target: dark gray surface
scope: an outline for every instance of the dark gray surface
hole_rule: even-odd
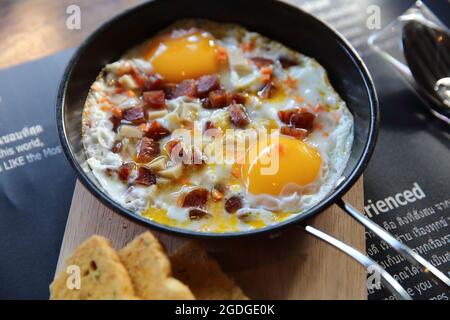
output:
[[[14,156],[0,157],[0,220],[0,299],[48,299],[48,286],[53,277],[75,182],[74,174],[62,153],[57,154],[33,163],[28,163],[24,166],[10,170],[9,160],[19,156],[16,149]],[[44,156],[43,149],[59,147],[59,142],[56,131],[54,104],[57,88],[63,69],[73,50],[69,50],[44,59],[0,71],[0,136],[21,130],[27,126],[41,125],[44,130],[41,135],[6,144],[0,144],[0,149],[13,148],[38,137],[46,145],[21,154],[40,153]]]

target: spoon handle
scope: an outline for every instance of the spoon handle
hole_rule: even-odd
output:
[[[311,226],[307,226],[303,229],[311,235],[329,244],[350,256],[351,257],[365,267],[365,268],[378,273],[381,281],[386,288],[400,300],[412,300],[411,296],[407,292],[394,278],[379,265],[373,260],[362,253],[346,244]]]
[[[341,209],[342,209],[360,223],[373,232],[380,238],[393,247],[394,250],[401,254],[411,263],[422,269],[426,274],[430,273],[438,280],[448,287],[450,287],[450,280],[444,273],[440,271],[429,262],[410,248],[398,240],[379,226],[350,205],[340,199],[337,203]]]

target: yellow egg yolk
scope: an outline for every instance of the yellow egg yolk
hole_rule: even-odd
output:
[[[163,36],[158,38],[150,44],[150,47],[145,56],[146,59],[150,61],[156,73],[160,74],[166,81],[176,83],[186,79],[193,79],[205,75],[217,73],[219,66],[219,62],[217,58],[216,47],[214,40],[209,33],[195,31],[177,37],[169,36]]]
[[[306,186],[312,183],[318,178],[322,163],[321,156],[317,150],[303,141],[289,137],[280,135],[279,141],[268,145],[268,147],[262,149],[256,144],[252,148],[259,148],[257,152],[250,149],[248,154],[257,154],[256,158],[251,156],[241,165],[241,178],[247,189],[247,191],[254,195],[266,194],[274,196],[279,196],[286,185],[293,184],[300,186]],[[279,155],[273,157],[275,151]],[[278,161],[278,165],[274,162]]]

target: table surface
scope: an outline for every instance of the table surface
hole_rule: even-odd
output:
[[[363,268],[343,254],[311,237],[294,227],[273,238],[259,238],[221,242],[209,241],[204,243],[208,249],[219,261],[225,270],[234,276],[236,280],[251,298],[268,299],[365,299],[367,295],[365,285],[365,272]],[[14,65],[42,57],[77,45],[105,20],[123,10],[142,2],[134,0],[21,0],[1,0],[0,6],[0,68]],[[144,228],[119,216],[101,204],[77,182],[61,251],[58,267],[79,243],[93,234],[102,234],[112,239],[114,245],[118,248],[130,240]],[[309,222],[313,225],[362,251],[365,247],[364,229],[334,206]],[[66,28],[67,7],[73,4],[79,5],[81,9],[81,30],[70,30]],[[363,184],[361,179],[346,196],[347,200],[358,208],[363,207]],[[157,233],[170,252],[186,239],[183,239]]]

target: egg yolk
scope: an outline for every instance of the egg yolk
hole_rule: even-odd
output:
[[[163,36],[155,40],[151,45],[144,58],[150,61],[155,71],[159,74],[167,81],[176,83],[186,79],[190,79],[197,78],[201,76],[215,73],[218,71],[219,63],[217,58],[216,47],[214,40],[210,34],[196,31],[176,37],[170,36]]]
[[[254,195],[266,194],[275,196],[279,196],[287,184],[295,184],[299,186],[306,186],[314,182],[319,175],[322,164],[322,160],[319,153],[316,149],[304,142],[287,136],[279,136],[279,141],[269,145],[258,152],[251,153],[256,150],[250,150],[249,154],[257,154],[257,156],[244,162],[241,166],[241,177],[248,191]],[[273,163],[268,163],[267,159],[271,159],[271,161],[278,161],[278,166]],[[278,157],[271,157],[271,152],[278,152]],[[275,170],[268,170],[269,166]],[[253,148],[258,148],[256,144]]]

